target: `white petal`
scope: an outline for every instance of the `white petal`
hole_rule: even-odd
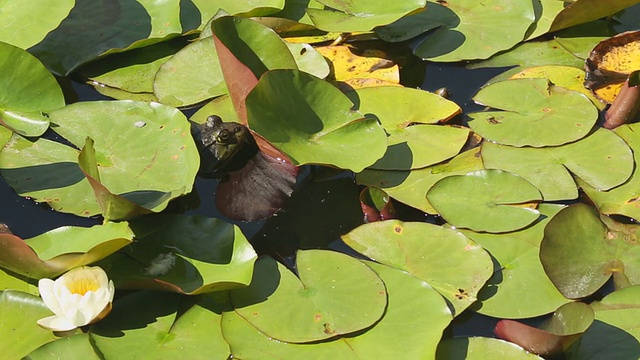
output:
[[[39,292],[45,304],[53,313],[58,315],[62,312],[58,296],[54,293],[55,283],[53,280],[45,278],[39,280],[38,285]]]
[[[38,325],[46,329],[56,331],[67,331],[75,329],[77,326],[68,320],[62,317],[56,316],[51,316],[37,320]]]

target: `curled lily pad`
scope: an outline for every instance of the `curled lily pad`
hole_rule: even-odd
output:
[[[532,148],[518,148],[485,142],[482,146],[482,155],[485,167],[504,170],[517,174],[535,185],[541,192],[545,200],[551,201],[558,200],[575,199],[578,195],[577,186],[570,172],[574,174],[585,187],[592,187],[598,191],[608,190],[625,182],[632,174],[634,167],[633,156],[631,150],[623,140],[612,132],[601,128],[590,135],[576,142],[556,147]]]
[[[122,255],[108,258],[103,264],[118,287],[157,289],[189,294],[197,294],[247,286],[251,280],[255,260],[257,255],[238,227],[218,219],[195,216],[165,215],[151,215],[132,220],[131,226],[136,235],[136,242],[121,251]]]
[[[0,42],[0,71],[5,74],[0,81],[0,123],[25,136],[40,136],[49,128],[49,120],[42,114],[64,106],[64,99],[61,88],[51,73],[44,67],[40,61],[26,51],[12,45]]]
[[[483,88],[472,99],[477,103],[505,111],[489,111],[470,114],[469,126],[482,137],[500,144],[515,146],[532,146],[537,147],[561,145],[585,137],[593,127],[598,117],[598,111],[589,99],[583,94],[550,84],[547,79],[513,79],[492,84]]]
[[[463,152],[446,163],[431,166],[421,169],[406,171],[394,171],[366,169],[356,175],[356,181],[360,184],[380,188],[393,198],[408,205],[430,214],[437,214],[437,212],[427,199],[425,195],[430,188],[439,180],[448,176],[455,175],[463,175],[471,171],[483,169],[482,159],[480,155],[479,147]]]
[[[595,209],[585,204],[574,204],[562,210],[552,218],[545,228],[545,235],[540,248],[540,258],[549,277],[561,293],[569,298],[582,298],[594,293],[613,275],[616,286],[621,287],[640,284],[640,278],[638,268],[640,253],[637,243],[640,229],[639,225],[618,223],[604,216],[600,217]]]
[[[190,192],[199,164],[198,154],[190,132],[190,124],[178,110],[156,103],[125,101],[76,103],[53,112],[49,116],[55,124],[56,132],[78,148],[83,147],[87,136],[95,139],[95,150],[101,181],[112,193],[125,196],[135,202],[137,198],[142,198],[141,204],[150,203],[147,199],[154,197],[162,201],[152,202],[151,211],[160,211],[166,207],[170,199]],[[75,148],[43,139],[33,142],[15,135],[0,154],[0,171],[5,179],[19,194],[32,197],[38,201],[48,202],[54,209],[84,216],[94,215],[101,212],[92,190],[77,164],[79,152]]]
[[[354,332],[371,326],[381,318],[387,304],[387,294],[384,284],[377,274],[364,264],[354,258],[333,251],[315,250],[299,250],[297,256],[298,278],[290,271],[270,257],[264,257],[257,261],[252,281],[249,287],[231,291],[231,300],[236,312],[259,330],[270,337],[281,341],[299,343],[316,341]],[[283,310],[296,316],[282,317]]]
[[[440,122],[445,122],[461,112],[458,105],[438,95],[424,91],[402,87],[384,86],[363,88],[347,94],[361,113],[376,116],[389,136],[388,141],[388,147],[385,155],[370,167],[374,169],[403,170],[419,168],[441,162],[456,155],[467,141],[469,130],[465,128],[434,125]]]
[[[478,292],[491,275],[493,267],[489,255],[477,244],[459,232],[450,228],[424,223],[389,220],[365,224],[342,236],[343,241],[353,249],[380,263],[409,272],[414,276],[427,282],[452,304],[456,315],[476,301]],[[451,271],[463,262],[467,270],[463,272]]]
[[[559,205],[545,204],[540,204],[539,210],[543,216],[541,220],[526,228],[518,231],[501,234],[481,233],[469,231],[461,231],[467,236],[478,243],[493,256],[496,262],[496,269],[486,285],[478,294],[478,302],[474,308],[478,313],[499,318],[527,318],[544,315],[556,309],[569,301],[558,291],[545,272],[539,258],[540,244],[544,235],[544,229],[550,218],[564,207]],[[519,301],[513,302],[514,298],[518,297]]]
[[[479,170],[462,175],[457,175],[446,177],[436,182],[427,193],[427,198],[444,219],[452,225],[478,231],[496,232],[497,233],[517,230],[529,225],[539,218],[539,211],[523,204],[543,200],[537,188],[523,178],[508,172],[497,170]]]
[[[332,165],[341,168],[359,171],[372,164],[382,156],[386,148],[386,134],[375,119],[363,117],[358,111],[351,110],[353,103],[334,86],[310,75],[296,70],[273,70],[264,74],[256,86],[247,97],[246,103],[249,126],[268,141],[289,156],[296,165],[313,163]]]
[[[317,9],[311,8],[307,9],[307,13],[317,28],[322,30],[336,32],[344,32],[367,31],[371,30],[375,27],[391,23],[411,12],[423,8],[426,4],[426,0],[415,0],[394,2],[390,3],[386,2],[379,2],[364,0],[358,0],[346,2],[338,0],[318,0],[329,9]]]
[[[22,275],[33,278],[54,277],[73,268],[93,263],[110,255],[131,242],[133,238],[133,233],[126,222],[114,223],[109,222],[103,225],[97,225],[90,228],[74,227],[70,226],[58,228],[32,238],[23,240],[12,234],[0,234],[0,246],[3,250],[0,254],[0,266]]]

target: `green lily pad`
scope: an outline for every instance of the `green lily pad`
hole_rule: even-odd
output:
[[[483,169],[482,159],[480,155],[480,148],[474,148],[458,155],[446,163],[432,166],[426,168],[408,171],[394,171],[366,169],[356,175],[356,181],[360,184],[379,188],[383,190],[394,199],[425,212],[434,215],[438,213],[429,202],[425,196],[428,190],[439,180],[448,176],[455,175],[463,175],[471,171]]]
[[[0,254],[0,266],[19,274],[32,278],[53,277],[65,272],[73,268],[93,263],[110,255],[130,243],[133,239],[133,235],[126,222],[116,223],[108,223],[87,228],[67,226],[58,228],[32,238],[24,240],[14,235],[8,234],[0,234],[0,246],[3,250]]]
[[[592,21],[612,15],[639,2],[636,0],[623,0],[608,4],[595,0],[578,0],[571,3],[567,6],[555,17],[549,31],[556,31]]]
[[[452,304],[456,315],[476,301],[478,292],[492,274],[493,266],[489,255],[477,244],[459,232],[450,228],[424,223],[389,220],[365,224],[342,236],[342,240],[350,247],[373,260],[392,267],[406,271],[418,278],[427,282]],[[451,271],[462,263],[465,263],[465,272]]]
[[[515,79],[495,83],[483,88],[472,99],[477,103],[505,111],[488,111],[469,114],[469,126],[477,133],[484,138],[504,145],[541,147],[560,145],[580,139],[586,136],[591,130],[598,118],[598,111],[588,98],[583,94],[550,84],[547,79]]]
[[[514,174],[498,170],[479,170],[462,175],[457,175],[446,177],[435,183],[427,193],[427,199],[447,222],[454,226],[473,230],[499,233],[517,230],[529,225],[539,218],[539,211],[522,204],[543,200],[537,188],[524,179]]]
[[[640,221],[640,202],[638,202],[640,194],[640,173],[636,165],[630,178],[622,185],[608,189],[598,189],[591,184],[578,178],[578,184],[602,214],[618,214],[628,216]],[[640,131],[640,124],[630,124],[617,127],[614,132],[623,139],[633,151],[633,156],[636,164],[640,163],[640,138],[638,134]],[[620,169],[620,165],[606,167],[608,168],[602,172],[609,172]]]
[[[389,25],[376,30],[377,34],[385,41],[403,41],[427,31],[434,30],[426,37],[420,39],[414,49],[415,56],[433,61],[448,62],[476,59],[485,59],[498,52],[509,49],[523,40],[528,29],[535,20],[533,4],[528,2],[513,2],[505,0],[492,0],[481,2],[451,2],[444,6],[439,3],[428,1],[427,10],[414,15],[407,16]]]
[[[199,124],[206,122],[207,117],[213,114],[220,116],[224,122],[239,122],[237,114],[234,109],[231,97],[227,94],[216,98],[207,103],[191,116],[189,120]]]
[[[283,9],[285,5],[285,0],[262,0],[257,2],[253,0],[219,0],[215,1],[205,0],[190,0],[198,9],[201,15],[203,24],[199,28],[212,18],[221,9],[227,13],[233,15],[243,15],[244,17],[263,16],[275,13]]]
[[[552,218],[545,228],[545,235],[540,247],[540,258],[546,272],[551,280],[562,294],[569,298],[583,298],[597,291],[613,274],[616,286],[624,286],[640,284],[640,271],[638,267],[640,256],[640,250],[637,246],[637,239],[640,226],[617,223],[604,216],[600,217],[595,209],[585,204],[574,204],[562,210]]]
[[[478,303],[473,309],[482,314],[498,318],[529,318],[543,315],[553,311],[562,305],[569,302],[557,289],[546,274],[539,258],[539,247],[544,235],[544,229],[550,218],[563,207],[559,205],[541,204],[538,209],[544,217],[533,225],[519,231],[501,234],[479,233],[464,230],[461,232],[479,244],[495,258],[497,268],[485,287],[478,294]],[[515,297],[520,300],[514,302]]]
[[[95,351],[90,342],[89,334],[84,333],[80,333],[60,338],[55,341],[50,342],[29,353],[27,358],[30,360],[48,360],[53,358],[62,359],[67,359],[80,358],[88,360],[99,360],[101,359]]]
[[[307,13],[317,28],[325,31],[334,32],[349,32],[368,31],[378,26],[390,24],[411,12],[419,9],[425,7],[427,0],[415,0],[392,2],[388,2],[361,0],[355,0],[347,2],[336,0],[316,0],[325,6],[329,9],[320,9],[308,8]]]
[[[371,268],[351,257],[337,252],[320,250],[299,250],[297,256],[298,278],[290,271],[270,257],[264,257],[257,261],[251,284],[246,288],[231,291],[231,300],[236,312],[259,330],[274,339],[287,342],[301,343],[327,339],[339,335],[351,333],[371,326],[381,318],[387,304],[387,292],[382,281]],[[282,317],[283,310],[293,316]]]
[[[308,359],[338,357],[342,359],[357,359],[392,358],[400,353],[410,358],[433,358],[443,330],[450,322],[452,317],[443,298],[426,283],[402,271],[371,262],[364,262],[369,266],[382,278],[388,291],[388,304],[384,316],[374,326],[355,336],[349,336],[322,342],[298,344],[281,342],[267,337],[234,312],[224,312],[222,321],[223,335],[230,345],[232,356],[239,358],[252,358],[269,359],[273,358]],[[409,322],[413,326],[406,326]]]
[[[458,105],[435,94],[420,90],[393,86],[363,88],[346,94],[357,107],[362,114],[371,114],[379,120],[382,126],[389,135],[388,140],[388,147],[385,155],[370,167],[375,169],[402,170],[421,168],[444,161],[456,155],[467,141],[469,133],[469,129],[458,127],[428,125],[446,121],[462,111]]]
[[[525,67],[552,65],[570,66],[580,68],[584,67],[584,60],[562,46],[558,38],[551,39],[553,40],[539,41],[530,41],[522,43],[516,46],[509,51],[497,54],[488,59],[467,65],[468,68],[473,69],[482,68],[520,66]],[[599,42],[594,41],[591,48]]]
[[[210,98],[225,94],[227,90],[219,63],[212,36],[192,42],[174,55],[160,67],[155,77],[153,89],[160,102],[172,106],[186,106],[198,103]]]
[[[295,165],[314,163],[331,165],[357,172],[372,164],[384,155],[386,148],[386,134],[376,119],[363,117],[358,111],[351,110],[353,103],[334,86],[308,74],[295,70],[272,70],[263,75],[256,86],[247,96],[246,103],[249,126],[268,141],[289,156]]]
[[[73,104],[50,113],[50,118],[55,125],[55,131],[78,148],[83,147],[87,136],[96,140],[95,149],[102,184],[115,194],[122,195],[135,202],[140,199],[147,203],[154,203],[148,199],[154,196],[162,201],[156,202],[150,210],[156,212],[165,208],[170,199],[190,192],[199,164],[199,156],[190,132],[190,125],[182,113],[175,109],[160,104],[128,101],[100,101]],[[56,210],[90,217],[101,212],[92,190],[77,164],[79,152],[74,148],[44,139],[33,142],[15,135],[0,154],[0,172],[5,179],[20,195],[32,197],[38,201],[47,202]],[[139,143],[144,138],[144,144]]]
[[[19,0],[1,0],[0,6],[3,10],[0,16],[0,42],[5,42],[20,48],[26,49],[40,42],[49,32],[57,27],[60,23],[69,13],[75,4],[75,0],[48,0],[37,2],[29,3]]]
[[[0,327],[0,335],[4,339],[11,339],[11,341],[4,341],[0,342],[0,350],[5,358],[16,359],[20,359],[39,347],[44,344],[56,339],[56,336],[50,331],[40,328],[36,323],[37,320],[51,315],[51,312],[39,297],[17,291],[6,290],[0,292]]]
[[[466,338],[454,338],[443,341],[438,348],[436,360],[453,360],[462,359],[485,360],[501,359],[524,360],[542,360],[543,358],[528,352],[517,345],[512,343],[497,339],[481,337],[470,337]]]
[[[103,358],[110,359],[121,358],[124,353],[130,358],[155,358],[172,359],[185,358],[196,359],[204,356],[208,359],[226,360],[229,355],[229,348],[222,336],[220,326],[221,314],[223,307],[219,300],[211,296],[186,297],[170,293],[140,291],[129,294],[114,302],[113,309],[107,317],[90,328],[89,333],[91,340]]]
[[[313,47],[308,44],[300,43],[295,43],[285,42],[293,56],[299,69],[322,79],[326,78],[330,73],[331,69],[326,59]]]
[[[198,216],[170,215],[151,215],[132,220],[131,227],[136,235],[136,242],[121,251],[121,256],[105,259],[103,265],[118,287],[156,289],[189,294],[197,294],[243,287],[251,282],[256,253],[238,227],[218,219]]]
[[[486,168],[501,169],[519,175],[536,186],[541,192],[545,200],[549,201],[575,199],[578,195],[577,186],[570,172],[580,179],[585,188],[591,186],[594,192],[608,190],[625,182],[631,175],[634,170],[634,164],[632,152],[623,140],[610,131],[600,128],[590,135],[579,141],[556,147],[532,148],[517,148],[484,142],[482,146],[482,157]]]
[[[30,279],[28,278],[0,267],[0,291],[7,290],[15,290],[35,295],[39,294],[38,290],[37,283],[34,279]]]
[[[54,77],[35,57],[20,48],[4,43],[0,43],[0,71],[5,74],[0,81],[0,123],[25,136],[39,136],[45,132],[49,125],[49,120],[42,114],[64,106],[64,97],[61,89]]]

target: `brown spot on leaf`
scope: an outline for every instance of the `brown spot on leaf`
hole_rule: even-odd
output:
[[[403,229],[402,226],[398,225],[395,225],[394,228],[394,232],[399,234],[402,233]]]

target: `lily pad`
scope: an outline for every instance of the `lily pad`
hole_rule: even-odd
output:
[[[376,30],[377,34],[385,41],[403,41],[427,31],[433,30],[428,36],[419,38],[414,46],[414,52],[416,56],[433,61],[450,62],[475,59],[485,59],[498,52],[509,49],[523,40],[528,29],[535,20],[533,4],[528,2],[513,2],[505,0],[491,0],[480,2],[450,2],[445,5],[435,2],[428,1],[427,10],[414,15],[407,16],[389,25]]]
[[[361,113],[375,116],[389,135],[388,140],[388,147],[385,155],[370,167],[374,169],[405,170],[425,167],[448,159],[456,155],[467,141],[469,134],[469,130],[465,128],[447,126],[427,125],[446,121],[461,112],[458,105],[435,94],[420,90],[408,88],[391,86],[361,88],[353,92],[346,93]]]
[[[286,268],[268,256],[257,261],[252,281],[249,287],[231,291],[231,300],[236,312],[259,330],[274,339],[287,342],[301,343],[327,339],[339,335],[351,333],[371,326],[381,318],[387,304],[387,292],[381,279],[367,266],[354,258],[333,251],[315,250],[299,250],[297,254],[297,267],[299,278]],[[292,315],[287,317],[282,317],[283,310]]]
[[[125,221],[120,223],[108,223],[87,228],[68,226],[58,228],[32,238],[24,240],[14,235],[8,234],[0,234],[0,247],[4,249],[0,254],[0,265],[5,268],[18,274],[37,279],[44,277],[54,277],[73,268],[93,263],[110,255],[130,243],[134,236]]]
[[[483,88],[472,99],[477,103],[505,111],[488,111],[469,114],[469,126],[477,133],[484,138],[504,145],[537,147],[562,145],[585,137],[591,130],[598,118],[598,111],[592,103],[584,94],[557,86],[551,85],[547,79],[515,79],[495,83]]]
[[[285,42],[293,56],[299,69],[322,79],[326,78],[329,74],[331,70],[329,64],[320,52],[308,44],[302,43],[295,43]]]
[[[539,218],[539,211],[534,208],[523,206],[523,204],[543,200],[537,188],[523,178],[508,172],[497,170],[479,170],[462,175],[457,175],[446,177],[436,182],[427,193],[427,199],[447,222],[454,226],[473,230],[499,233],[517,230],[529,225]]]
[[[238,227],[218,219],[197,216],[165,215],[150,215],[132,221],[131,226],[136,235],[136,242],[121,251],[122,256],[106,259],[103,265],[118,287],[156,289],[189,294],[196,294],[242,287],[250,283],[255,260],[257,255]]]
[[[129,294],[114,302],[113,309],[108,317],[92,326],[88,332],[91,340],[103,358],[112,359],[120,358],[125,352],[130,358],[162,358],[169,359],[184,358],[201,358],[205,353],[207,359],[227,360],[230,349],[222,337],[220,326],[221,313],[223,306],[217,299],[210,296],[201,296],[193,298],[185,297],[175,294],[143,291]]]
[[[378,26],[390,24],[407,14],[418,9],[425,7],[427,0],[413,0],[393,2],[380,2],[364,0],[357,0],[346,2],[338,0],[316,0],[327,7],[327,9],[320,9],[308,8],[307,13],[317,28],[325,31],[334,32],[349,32],[368,31]]]
[[[628,216],[640,221],[640,202],[638,202],[640,193],[638,190],[640,187],[640,174],[636,165],[630,178],[622,185],[603,191],[584,181],[579,178],[577,180],[580,187],[595,205],[601,213],[608,214],[618,214]],[[638,132],[640,132],[640,124],[631,124],[618,127],[613,131],[627,143],[633,152],[634,159],[636,164],[640,164],[640,138]],[[618,170],[619,166],[607,168],[607,171]]]
[[[96,140],[95,149],[102,183],[114,194],[122,195],[135,202],[138,197],[146,203],[153,203],[148,199],[154,196],[162,201],[156,202],[150,210],[156,212],[165,208],[170,199],[190,192],[199,164],[198,153],[190,133],[190,126],[184,115],[177,110],[160,104],[128,101],[99,101],[74,104],[50,113],[50,118],[55,124],[56,132],[78,148],[83,146],[87,136]],[[20,195],[32,197],[38,201],[48,202],[54,209],[90,217],[101,212],[91,188],[77,164],[79,152],[74,148],[44,139],[33,142],[15,135],[0,154],[0,171],[5,179]],[[144,146],[139,142],[144,138]]]
[[[351,110],[353,103],[336,88],[329,83],[302,72],[294,70],[273,70],[264,74],[256,86],[247,97],[246,104],[249,126],[268,141],[289,156],[295,165],[314,163],[331,165],[357,172],[372,164],[384,155],[386,147],[386,134],[376,119],[363,117],[358,111]]]
[[[552,218],[545,228],[545,235],[540,248],[540,258],[548,276],[562,294],[569,298],[583,298],[597,291],[613,274],[617,287],[640,284],[640,270],[637,265],[640,261],[640,250],[637,245],[639,225],[628,225],[617,223],[606,217],[601,218],[595,209],[585,204],[574,204],[562,210]]]
[[[481,337],[470,337],[466,338],[456,338],[445,340],[439,345],[436,360],[453,360],[462,359],[485,360],[501,359],[524,360],[542,360],[542,358],[525,350],[516,344],[497,339]]]
[[[501,234],[479,233],[464,230],[461,232],[479,244],[495,258],[497,268],[485,287],[479,293],[477,306],[473,306],[474,310],[482,314],[498,318],[530,318],[543,315],[553,311],[562,305],[569,302],[555,287],[546,274],[539,258],[540,243],[544,235],[544,229],[550,218],[558,212],[564,206],[548,204],[540,204],[538,209],[544,217],[533,225],[519,231]],[[514,302],[514,298],[520,299]]]
[[[634,164],[632,152],[623,140],[610,131],[601,128],[580,141],[556,147],[532,148],[519,148],[494,144],[489,142],[484,142],[482,146],[482,155],[485,167],[505,170],[519,175],[533,184],[541,191],[545,200],[549,201],[575,199],[578,195],[577,187],[570,172],[580,179],[582,184],[593,187],[594,191],[602,191],[611,189],[625,182],[632,175]]]
[[[396,64],[392,56],[386,52],[376,49],[359,48],[352,45],[329,45],[327,46],[319,46],[315,49],[326,58],[331,64],[331,79],[336,81],[345,91],[367,87],[390,86],[399,86],[400,76],[399,65]]]
[[[49,32],[57,27],[60,23],[69,13],[75,4],[75,0],[48,0],[31,3],[26,3],[20,0],[1,0],[0,5],[3,10],[0,16],[0,42],[5,42],[20,48],[26,49],[40,42]]]
[[[522,43],[516,46],[509,51],[497,54],[486,60],[472,63],[466,66],[471,69],[493,67],[503,67],[518,66],[527,67],[549,65],[553,65],[570,66],[580,68],[584,66],[584,58],[580,58],[578,55],[567,49],[563,45],[560,38],[555,38],[551,40],[539,41],[530,41]],[[591,48],[600,38],[597,40],[589,39],[588,46],[584,46],[587,53]]]
[[[85,333],[81,333],[60,338],[55,341],[50,342],[40,347],[27,355],[28,360],[48,360],[52,358],[65,359],[81,358],[88,360],[100,360],[100,358],[92,346],[90,340],[89,335]]]
[[[0,123],[20,134],[26,136],[40,136],[49,128],[49,120],[42,114],[64,106],[64,97],[61,89],[54,77],[35,57],[20,48],[4,43],[0,43],[0,71],[5,74],[0,81]]]
[[[463,175],[471,171],[483,169],[482,159],[480,155],[480,148],[474,148],[474,149],[466,151],[453,158],[447,163],[435,165],[420,169],[408,171],[394,171],[366,169],[356,175],[356,181],[360,184],[379,188],[383,190],[394,199],[425,212],[431,214],[438,214],[425,196],[428,190],[439,180],[448,176],[455,175]]]
[[[343,241],[353,249],[380,263],[408,272],[418,278],[427,282],[452,304],[456,315],[476,301],[478,292],[492,274],[493,266],[489,255],[477,244],[459,232],[450,228],[424,223],[389,220],[365,224],[342,236]],[[465,272],[451,271],[462,263],[465,263]]]
[[[39,319],[51,315],[51,312],[39,297],[17,291],[6,290],[0,292],[0,335],[5,339],[11,339],[11,341],[4,341],[0,342],[0,350],[5,358],[19,359],[22,358],[40,346],[56,339],[56,336],[50,331],[41,328],[35,323]]]

